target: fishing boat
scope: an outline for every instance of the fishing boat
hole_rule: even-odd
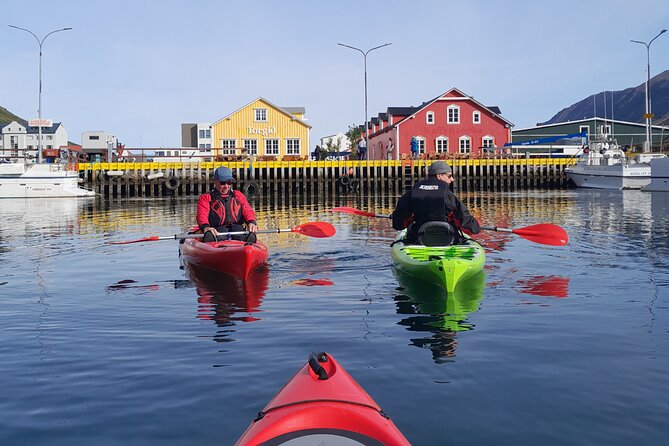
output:
[[[74,163],[60,162],[57,157],[54,162],[49,163],[9,162],[0,162],[0,198],[34,198],[57,197],[90,197],[95,196],[95,192],[78,187],[79,174]]]
[[[332,356],[326,353],[314,353],[307,362],[272,399],[257,416],[237,442],[236,446],[265,445],[378,445],[397,446],[410,445],[408,441],[381,408]]]
[[[650,183],[642,188],[643,191],[660,191],[669,192],[669,158],[665,157],[663,158],[657,158],[650,161],[651,175],[651,179]]]
[[[485,251],[478,243],[471,239],[467,240],[465,244],[444,246],[429,246],[414,244],[405,244],[403,241],[406,235],[406,229],[399,233],[391,249],[391,254],[395,267],[400,271],[426,281],[440,285],[449,293],[454,291],[458,283],[475,275],[483,269],[485,262]]]
[[[249,243],[244,241],[234,240],[226,240],[210,242],[206,242],[196,238],[189,238],[180,243],[180,256],[185,265],[208,269],[227,274],[242,279],[246,279],[252,271],[266,263],[268,256],[268,248],[261,242]]]
[[[583,147],[581,155],[574,166],[565,169],[567,177],[578,187],[604,189],[640,189],[651,182],[651,167],[649,163],[652,159],[665,157],[661,154],[638,154],[634,159],[630,159],[618,144],[616,139],[608,134],[601,134],[592,138],[587,145]]]

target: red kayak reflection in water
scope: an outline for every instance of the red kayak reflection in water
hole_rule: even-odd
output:
[[[525,279],[517,280],[516,282],[519,286],[519,290],[521,293],[541,296],[563,298],[568,297],[569,289],[569,278],[558,276],[551,275],[547,276],[531,276]]]
[[[290,282],[290,284],[300,286],[331,286],[335,284],[329,279],[310,279],[298,279]]]
[[[198,307],[197,318],[205,320],[214,320],[218,326],[228,326],[234,321],[252,322],[260,319],[251,315],[245,315],[235,316],[236,313],[259,313],[262,300],[268,287],[269,271],[268,267],[261,267],[251,272],[245,281],[241,279],[214,271],[189,266],[186,270],[188,278],[192,281],[195,286],[198,297]]]

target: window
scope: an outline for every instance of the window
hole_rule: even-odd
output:
[[[590,133],[590,129],[589,125],[583,125],[579,126],[579,133],[586,132],[588,134]]]
[[[212,130],[209,129],[205,130],[205,138],[211,138],[211,131]]]
[[[475,124],[480,124],[481,122],[481,115],[480,111],[474,111],[472,117],[472,122]]]
[[[206,143],[208,144],[205,144],[205,148],[209,148],[207,149],[211,148],[211,144],[210,143]]]
[[[100,140],[99,135],[89,135],[89,140]]]
[[[244,147],[249,155],[257,155],[257,139],[246,139],[242,142],[244,143]]]
[[[492,148],[495,146],[494,141],[494,137],[487,135],[482,138],[482,147],[485,148]]]
[[[199,146],[198,146],[200,149],[205,148],[205,144],[199,144]]]
[[[267,120],[267,109],[255,109],[255,121],[258,122],[266,122]]]
[[[221,149],[222,147],[221,154],[225,155],[234,154],[235,154],[236,141],[233,139],[222,139],[221,142]]]
[[[265,154],[268,155],[278,155],[279,153],[279,140],[277,139],[266,139],[265,142]]]
[[[469,137],[468,136],[464,136],[459,138],[459,153],[463,154],[467,154],[471,152],[471,141]]]
[[[425,153],[425,139],[420,137],[416,137],[418,144],[419,153]]]
[[[434,124],[434,112],[427,112],[426,117],[426,123],[429,124]]]
[[[448,138],[441,136],[436,139],[436,152],[439,153],[447,153],[448,151]]]
[[[298,139],[287,139],[286,142],[286,154],[291,155],[299,155],[300,153],[300,140]]]
[[[453,105],[447,107],[447,123],[450,124],[459,124],[460,120],[459,118],[460,110],[459,106]]]
[[[199,130],[199,138],[205,138],[205,130]]]

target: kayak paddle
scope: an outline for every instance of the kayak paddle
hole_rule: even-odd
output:
[[[257,230],[256,234],[292,232],[315,238],[325,238],[333,236],[336,232],[335,228],[330,223],[324,222],[310,222],[286,229],[279,229]],[[151,236],[129,241],[111,242],[106,243],[116,245],[165,240],[175,240],[197,238],[203,238],[205,234],[176,234],[171,236]],[[234,232],[219,232],[218,237],[225,237],[235,235],[244,235],[249,234],[249,231],[238,231]]]
[[[564,229],[559,226],[552,224],[538,224],[530,226],[515,229],[501,228],[490,226],[482,226],[481,229],[488,230],[513,233],[533,242],[541,244],[557,246],[565,246],[568,242],[568,236]],[[329,209],[329,211],[340,212],[369,217],[390,218],[390,215],[378,214],[364,211],[349,207],[336,207]]]
[[[513,233],[533,242],[541,244],[557,246],[565,246],[568,242],[568,236],[565,230],[558,225],[550,224],[538,224],[514,229],[486,226],[482,226],[481,229],[503,232]]]
[[[349,207],[336,207],[328,210],[334,212],[340,212],[369,217],[384,218],[390,218],[390,215],[381,214],[377,214],[370,212],[368,212]]]

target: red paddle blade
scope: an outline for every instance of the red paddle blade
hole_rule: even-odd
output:
[[[294,232],[311,237],[320,238],[325,238],[333,236],[336,232],[334,226],[329,223],[325,222],[310,222],[296,226],[291,229],[291,232]]]
[[[127,241],[111,242],[107,242],[107,244],[119,245],[136,243],[153,241],[157,241],[162,239],[161,237],[157,236],[149,236],[151,237],[147,237],[139,239]]]
[[[354,208],[348,207],[335,207],[330,209],[329,210],[329,211],[334,212],[340,212],[369,217],[374,217],[377,215],[371,212],[362,211]]]
[[[565,230],[559,226],[552,224],[539,224],[511,230],[513,233],[534,242],[547,245],[560,246],[567,245],[569,238]]]

